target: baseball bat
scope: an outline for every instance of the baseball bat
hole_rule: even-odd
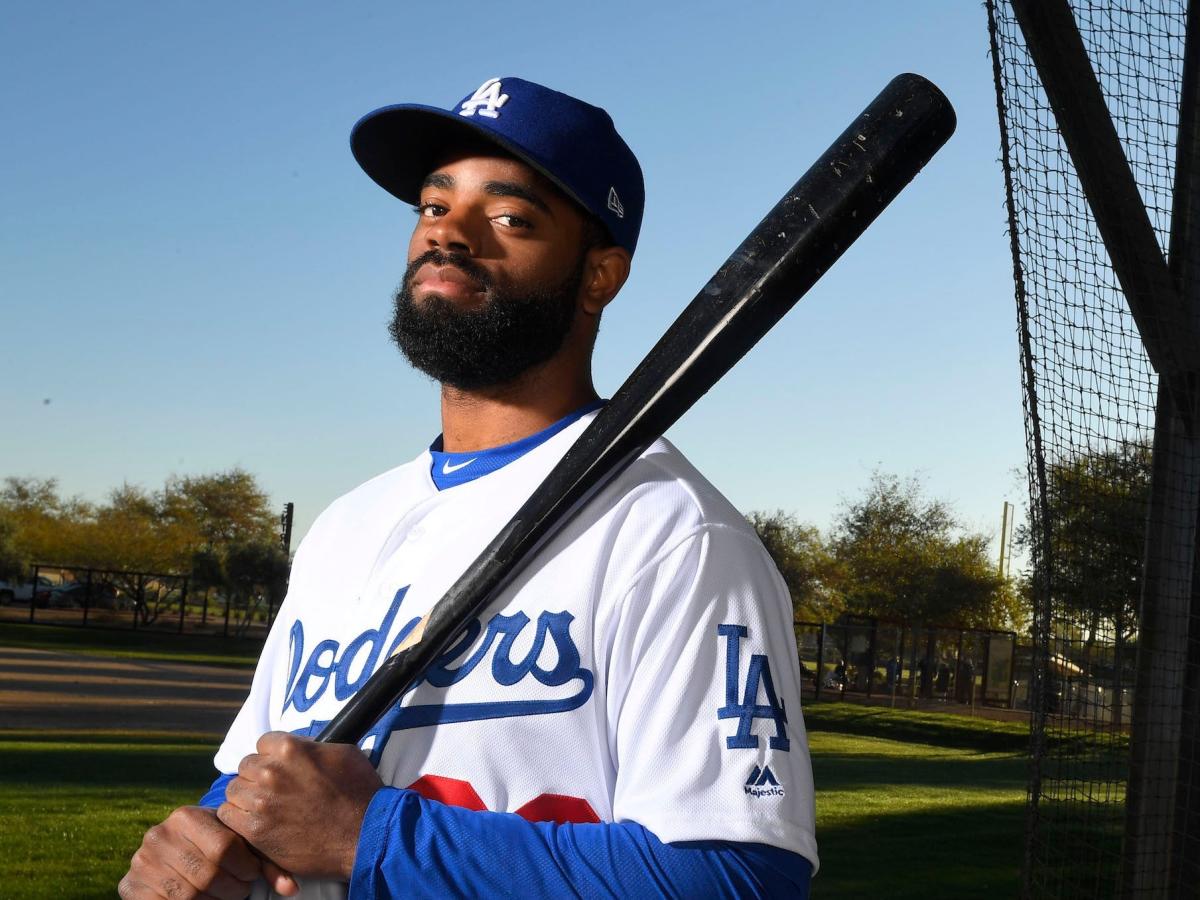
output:
[[[903,74],[893,79],[742,242],[607,403],[538,488],[432,609],[400,650],[391,655],[316,738],[325,742],[355,743],[399,699],[475,617],[487,608],[589,501],[639,456],[708,390],[797,302],[899,193],[953,133],[956,120],[952,106],[938,88],[919,75]]]

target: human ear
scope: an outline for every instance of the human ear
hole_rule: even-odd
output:
[[[581,300],[584,311],[593,315],[598,315],[620,290],[629,275],[631,260],[628,251],[621,247],[610,246],[601,248],[597,247],[588,250],[585,265],[585,279],[581,291]]]

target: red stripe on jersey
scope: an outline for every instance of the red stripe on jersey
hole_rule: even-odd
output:
[[[516,814],[532,822],[549,821],[559,823],[600,823],[600,819],[588,802],[581,798],[555,794],[544,793],[515,810]]]
[[[437,801],[449,805],[480,811],[486,810],[486,806],[470,783],[463,780],[434,775],[423,775],[410,785],[409,789],[417,793],[425,799]]]

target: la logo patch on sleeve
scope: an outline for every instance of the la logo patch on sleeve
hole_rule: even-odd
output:
[[[755,719],[772,720],[776,733],[768,739],[769,748],[789,752],[790,744],[786,728],[787,718],[784,706],[777,696],[768,658],[765,654],[752,654],[747,669],[744,688],[739,701],[739,689],[741,682],[741,641],[748,637],[748,628],[742,625],[722,624],[717,627],[718,637],[726,640],[726,702],[717,712],[718,719],[738,719],[737,733],[726,738],[727,749],[756,749],[760,747],[760,738],[751,730]],[[760,696],[765,702],[759,703]]]

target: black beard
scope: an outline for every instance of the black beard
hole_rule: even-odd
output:
[[[531,368],[551,358],[560,350],[573,324],[579,289],[582,283],[585,259],[582,253],[576,269],[559,285],[534,285],[518,295],[496,286],[484,271],[465,256],[431,250],[410,262],[401,286],[393,297],[394,310],[388,333],[411,365],[440,383],[468,391],[509,383]],[[484,291],[484,302],[479,307],[465,310],[437,294],[427,294],[419,308],[412,297],[412,281],[418,269],[424,264],[453,265],[477,281]]]

